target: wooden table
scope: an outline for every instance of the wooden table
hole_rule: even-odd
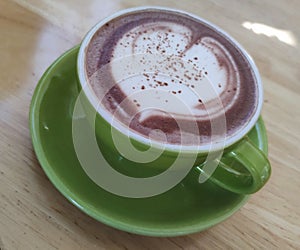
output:
[[[206,0],[171,1],[147,0],[91,0],[87,1],[73,0],[64,1],[56,0],[0,0],[0,118],[0,153],[0,248],[5,250],[18,249],[125,249],[230,248],[242,249],[259,248],[296,248],[300,249],[300,114],[300,14],[300,2],[296,0],[237,1]],[[29,104],[35,87],[43,72],[61,53],[79,43],[89,28],[101,19],[118,10],[139,5],[162,5],[182,9],[196,14],[220,26],[238,40],[254,58],[261,73],[265,89],[265,96],[263,114],[269,137],[269,156],[273,169],[272,177],[263,189],[251,197],[250,201],[238,212],[228,220],[206,231],[188,236],[172,238],[156,238],[139,236],[113,229],[87,216],[72,205],[57,191],[44,174],[33,151],[28,125]]]

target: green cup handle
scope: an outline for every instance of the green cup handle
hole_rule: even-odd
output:
[[[224,188],[230,191],[241,194],[250,194],[256,192],[261,188],[262,188],[269,178],[271,173],[271,167],[268,159],[263,152],[259,149],[252,143],[247,136],[233,146],[228,149],[223,155],[220,161],[218,166],[210,178],[211,181]]]

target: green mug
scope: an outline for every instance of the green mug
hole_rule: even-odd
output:
[[[256,192],[264,186],[271,174],[271,168],[267,156],[247,138],[247,134],[255,125],[260,115],[263,102],[263,89],[259,73],[253,61],[246,51],[232,38],[217,27],[198,17],[188,13],[159,7],[158,9],[170,12],[179,13],[190,16],[212,27],[220,32],[236,46],[247,59],[256,77],[258,92],[258,103],[255,113],[239,133],[227,140],[223,144],[206,147],[197,146],[191,147],[169,145],[143,137],[129,128],[113,123],[111,114],[101,106],[89,83],[86,73],[86,54],[87,48],[93,36],[101,27],[119,17],[133,12],[149,10],[156,11],[157,7],[140,7],[121,11],[103,20],[91,29],[83,40],[77,58],[78,87],[80,91],[78,109],[84,112],[92,131],[95,131],[97,144],[103,156],[110,166],[120,174],[131,178],[126,182],[127,178],[115,179],[119,182],[124,181],[123,185],[124,193],[110,190],[109,183],[113,183],[114,179],[106,178],[107,182],[106,189],[116,194],[132,197],[146,197],[166,191],[181,181],[192,168],[199,171],[199,182],[203,182],[208,179],[223,188],[235,193],[244,194],[250,194]],[[146,183],[149,179],[155,191],[140,190],[140,186],[133,185],[129,187],[126,183]],[[91,168],[85,171],[98,185],[102,186],[101,181],[97,182],[93,175],[97,175],[97,170]],[[131,196],[126,194],[126,190],[135,193]],[[156,182],[155,176],[163,177]],[[120,148],[125,151],[120,153]],[[208,168],[209,163],[212,167]]]

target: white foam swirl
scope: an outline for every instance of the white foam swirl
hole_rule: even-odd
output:
[[[135,96],[131,101],[141,113],[140,120],[141,121],[155,114],[162,109],[166,112],[180,118],[184,118],[186,114],[185,110],[176,104],[171,96],[174,95],[190,107],[195,117],[199,120],[204,119],[208,119],[207,115],[210,114],[210,119],[229,109],[233,105],[239,94],[239,88],[240,80],[236,64],[231,56],[221,44],[213,38],[209,37],[203,37],[198,41],[192,41],[193,33],[188,27],[182,25],[169,22],[156,22],[154,23],[147,23],[137,27],[124,34],[115,47],[113,53],[113,59],[110,64],[112,75],[122,91],[128,96]],[[225,108],[214,103],[219,97],[225,105]],[[155,91],[142,91],[146,89],[155,89]],[[206,85],[211,84],[212,88]],[[143,113],[142,110],[148,110]]]

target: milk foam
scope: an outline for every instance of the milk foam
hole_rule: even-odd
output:
[[[209,114],[211,118],[229,109],[234,103],[239,93],[239,77],[237,67],[234,61],[221,44],[213,38],[209,37],[204,37],[192,45],[192,31],[187,27],[173,23],[161,22],[156,22],[139,26],[123,35],[114,49],[111,64],[112,75],[121,89],[129,99],[136,104],[138,110],[141,114],[140,121],[151,115],[149,109],[160,110],[167,112],[177,117],[190,119],[191,114],[199,119],[207,119]],[[231,66],[222,65],[217,58],[225,58]],[[227,103],[221,106],[216,105],[218,97]],[[191,112],[186,115],[186,109],[180,108],[184,105],[189,107]],[[233,83],[227,75],[232,75],[235,80]],[[145,109],[147,114],[142,114]],[[228,92],[229,87],[233,90]]]

